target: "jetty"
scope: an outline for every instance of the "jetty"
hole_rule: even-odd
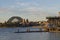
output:
[[[19,29],[15,32],[13,33],[29,33],[40,32],[48,32],[46,29],[46,31],[41,28],[37,28],[39,29],[37,31],[34,27],[32,31],[30,28],[27,28],[26,31],[19,31]]]

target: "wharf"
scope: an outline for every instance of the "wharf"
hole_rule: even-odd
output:
[[[21,32],[13,32],[16,33],[30,33],[41,32],[49,32],[47,31],[23,31]]]

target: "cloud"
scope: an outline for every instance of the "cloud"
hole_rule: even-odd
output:
[[[35,2],[16,2],[16,4],[15,5],[20,6],[24,7],[22,6],[27,7],[38,6],[39,4]]]
[[[7,1],[2,2],[3,5],[1,5],[2,8],[0,8],[0,17],[3,17],[1,19],[3,18],[7,20],[7,18],[11,17],[11,16],[21,16],[22,18],[26,18],[27,19],[28,18],[29,20],[42,20],[45,19],[47,16],[57,16],[59,11],[60,11],[60,7],[59,4],[55,3],[53,1],[52,2],[51,1],[47,1],[47,0],[44,1],[41,1],[41,0],[31,0],[29,1],[29,0],[11,0],[7,2]],[[7,17],[5,17],[6,15]],[[50,2],[51,2],[51,3]],[[4,17],[5,17],[5,18]]]
[[[7,18],[8,18],[12,16],[19,16],[26,19],[28,18],[30,20],[35,21],[46,20],[45,18],[48,16],[54,16],[58,15],[54,13],[57,12],[56,9],[57,8],[50,7],[50,8],[38,7],[28,7],[26,8],[18,8],[20,9],[14,8],[9,8],[11,9],[7,8],[0,8],[0,14],[2,14],[2,16],[7,16]],[[5,18],[4,17],[4,19],[5,19]],[[8,20],[9,19],[7,19],[7,20]]]
[[[21,6],[25,6],[29,4],[26,3],[18,2],[16,4]]]
[[[43,16],[47,15],[46,16],[48,15],[53,15],[51,14],[57,15],[55,13],[56,11],[57,13],[56,8],[45,8],[41,7],[43,8],[37,7],[39,8],[35,7],[30,7],[26,8],[21,8],[23,9],[19,8],[19,9],[14,8],[8,9],[10,8],[0,8],[0,13],[4,13],[17,14],[22,14],[29,15],[27,14],[32,15],[42,15],[40,16],[45,15]]]
[[[8,10],[4,8],[0,8],[0,13],[4,13],[9,11]]]

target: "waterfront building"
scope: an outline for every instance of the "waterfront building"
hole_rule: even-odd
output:
[[[48,19],[47,22],[53,24],[58,27],[60,27],[60,16],[57,17],[57,16],[53,17],[45,17]]]

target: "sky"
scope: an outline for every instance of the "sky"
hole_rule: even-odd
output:
[[[29,21],[39,21],[46,20],[46,17],[51,16],[58,16],[59,14],[58,13],[60,10],[60,0],[0,0],[0,22],[2,22],[7,21],[10,17],[14,16],[18,16],[23,18],[24,19],[29,19]]]

